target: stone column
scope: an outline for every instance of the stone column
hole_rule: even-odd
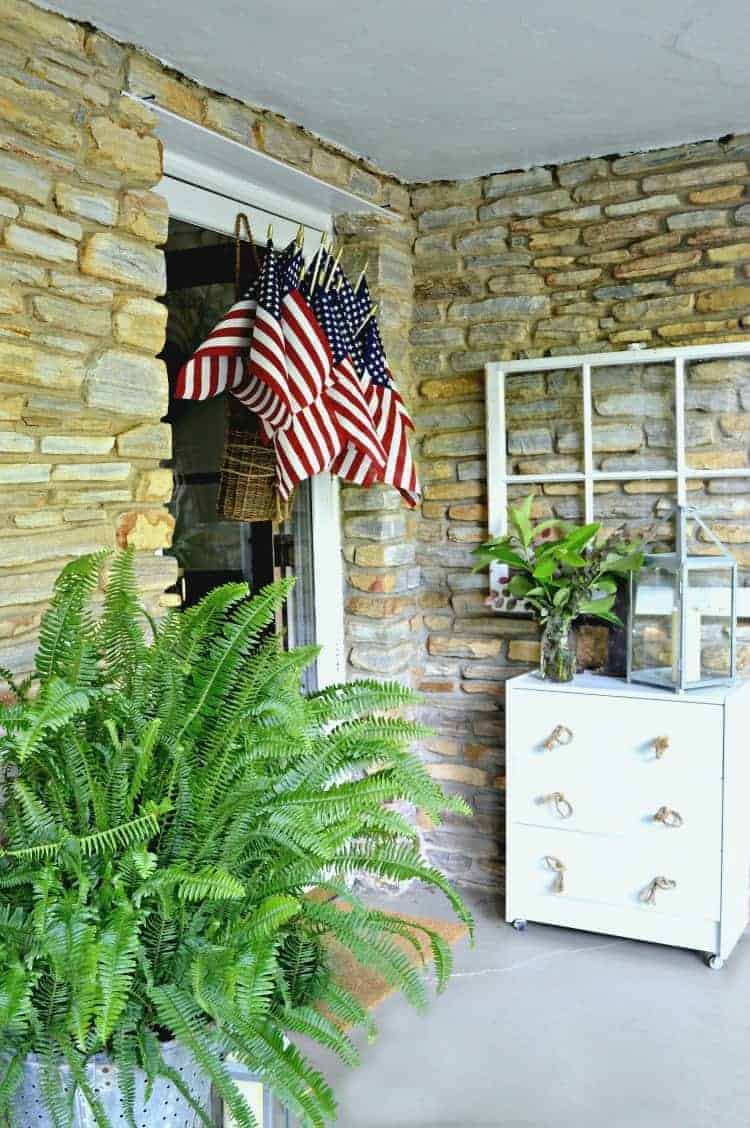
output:
[[[353,677],[368,674],[410,682],[421,637],[421,619],[418,613],[419,569],[415,562],[415,517],[394,488],[380,485],[367,489],[352,486],[342,489],[342,511],[346,585],[345,599],[349,673]],[[336,219],[336,236],[345,253],[342,261],[350,277],[355,279],[367,263],[367,276],[374,300],[378,303],[378,317],[391,370],[408,404],[413,394],[408,337],[412,311],[412,227],[408,219],[347,215]]]

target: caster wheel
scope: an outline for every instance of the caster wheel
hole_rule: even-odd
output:
[[[512,921],[512,927],[517,931],[521,932],[527,930],[527,921],[523,918],[517,918]]]
[[[706,962],[708,967],[713,970],[719,970],[723,968],[724,964],[724,959],[717,955],[708,955],[706,958]]]

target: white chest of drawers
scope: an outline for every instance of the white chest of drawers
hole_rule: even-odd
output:
[[[528,920],[701,950],[717,968],[733,949],[748,921],[748,869],[750,865],[750,683],[678,695],[585,673],[566,685],[550,684],[531,672],[506,682],[506,773],[507,777],[506,918],[520,928]]]

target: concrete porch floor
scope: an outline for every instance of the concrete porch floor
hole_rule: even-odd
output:
[[[446,993],[433,1002],[427,1015],[419,1016],[399,997],[391,997],[374,1012],[380,1035],[373,1046],[361,1037],[362,1065],[355,1071],[317,1053],[312,1056],[331,1082],[340,1102],[339,1128],[722,1128],[748,1128],[750,1119],[750,939],[744,938],[722,971],[710,971],[694,952],[530,924],[523,934],[506,925],[495,899],[471,893],[467,898],[478,923],[475,949],[462,940],[455,951],[455,975]],[[410,891],[383,904],[400,912],[434,917],[449,916],[443,898],[430,892]]]

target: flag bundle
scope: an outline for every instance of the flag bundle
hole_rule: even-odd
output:
[[[414,427],[389,369],[364,272],[355,289],[322,244],[310,266],[304,271],[301,250],[296,241],[279,254],[269,240],[260,275],[248,292],[236,302],[178,373],[176,398],[203,400],[228,390],[259,417],[262,440],[275,448],[279,494],[287,501],[298,483],[325,470],[364,487],[380,481],[397,487],[410,507],[416,505],[421,495],[409,446],[409,432]]]

